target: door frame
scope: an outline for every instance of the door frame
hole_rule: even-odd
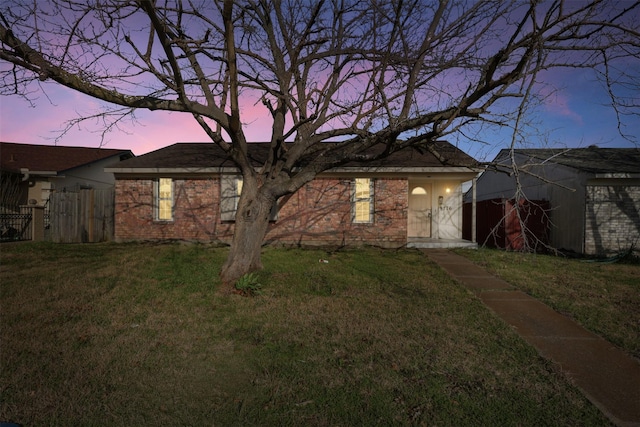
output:
[[[434,229],[433,224],[434,220],[433,209],[433,182],[424,180],[408,180],[408,202],[407,225],[407,238],[432,238]],[[415,220],[420,220],[416,215],[415,217],[417,211],[412,209],[412,197],[420,196],[411,194],[416,187],[422,187],[426,192],[426,207],[423,212],[424,218],[428,218],[428,224],[425,229],[429,230],[425,234],[416,228],[418,227],[413,226]]]

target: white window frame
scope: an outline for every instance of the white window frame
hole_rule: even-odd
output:
[[[239,201],[238,181],[242,181],[242,177],[238,175],[222,175],[220,179],[220,217],[222,221],[234,221]],[[241,192],[241,185],[240,190]]]
[[[174,220],[174,180],[171,178],[162,177],[154,180],[154,189],[153,193],[154,201],[154,220],[161,222],[170,222]],[[168,197],[161,195],[161,181],[166,180],[170,181],[169,182],[170,188],[169,196]],[[161,208],[162,203],[167,201],[170,205],[169,217],[162,217],[163,212]]]
[[[374,222],[374,180],[370,178],[354,178],[352,186],[352,222],[359,224],[369,224]],[[369,211],[367,219],[358,218],[359,210],[359,204],[368,203]],[[368,195],[364,197],[358,195],[358,181],[365,185],[368,183]]]
[[[234,221],[238,206],[241,192],[243,187],[243,180],[242,176],[236,175],[222,175],[220,182],[220,209],[221,221]],[[278,208],[277,205],[272,208],[269,219],[271,221],[276,221],[278,216]]]

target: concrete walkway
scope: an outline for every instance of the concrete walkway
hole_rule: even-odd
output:
[[[473,291],[484,304],[492,310],[530,344],[537,349],[540,355],[555,362],[564,373],[585,395],[594,404],[614,423],[619,426],[640,426],[640,362],[598,336],[588,331],[569,318],[555,311],[539,301],[516,289],[508,283],[491,275],[465,258],[447,250],[431,250],[427,249],[422,251],[456,280]]]

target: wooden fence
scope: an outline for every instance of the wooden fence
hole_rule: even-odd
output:
[[[84,189],[77,192],[55,192],[50,195],[49,226],[50,240],[59,243],[79,243],[111,241],[114,235],[114,189],[99,190],[91,189]]]

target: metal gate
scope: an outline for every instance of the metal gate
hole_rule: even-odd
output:
[[[27,206],[21,206],[14,212],[0,214],[0,241],[5,242],[10,241],[32,240],[32,229],[31,225],[32,219],[32,209]]]

